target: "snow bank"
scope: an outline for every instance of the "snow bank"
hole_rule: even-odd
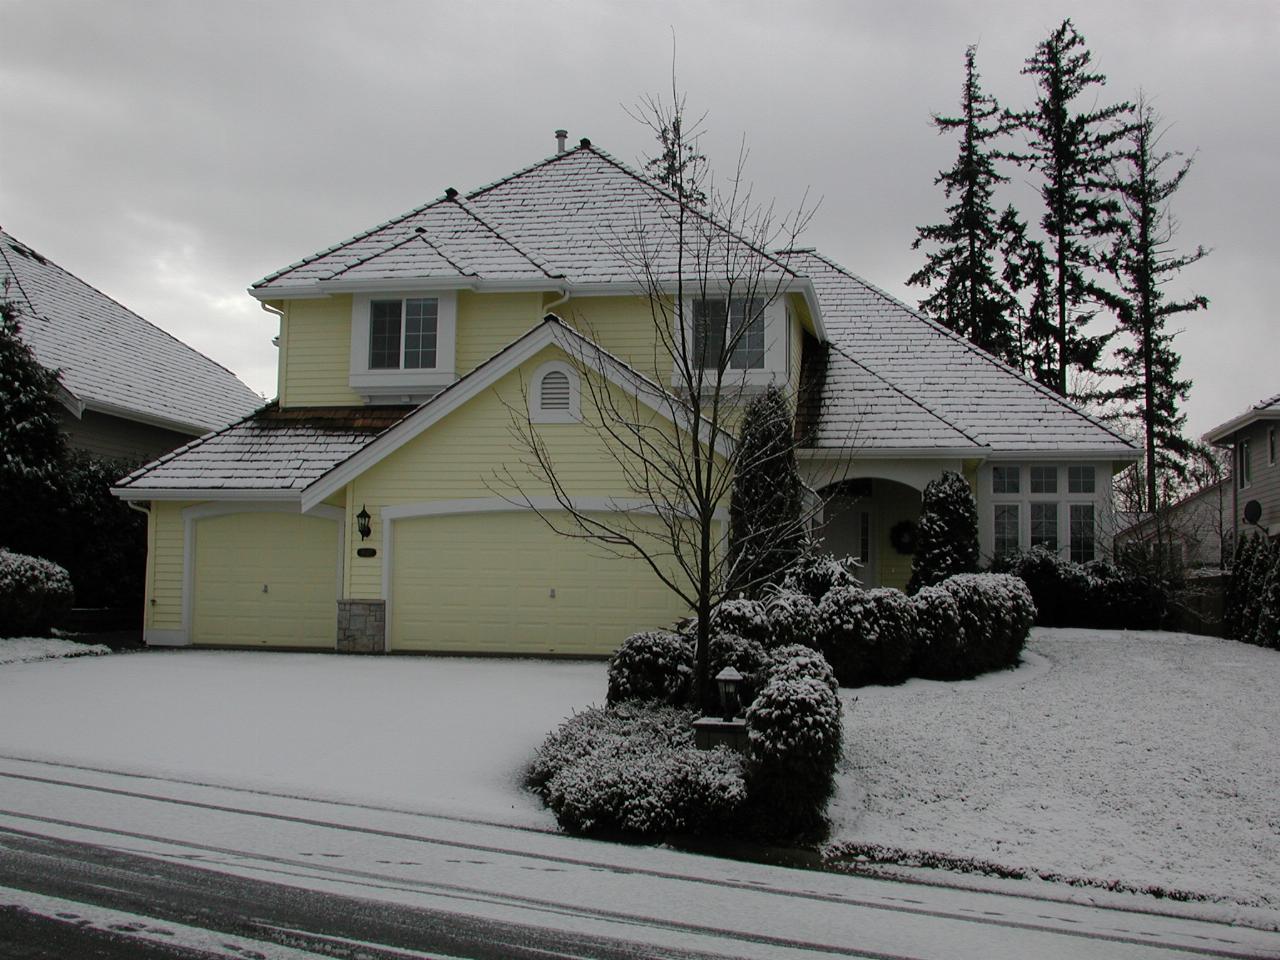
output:
[[[1024,871],[1199,894],[1274,908],[1280,905],[1280,825],[1275,790],[1280,769],[1280,715],[1274,696],[1280,685],[1280,655],[1233,641],[1176,633],[1036,629],[1022,667],[959,683],[914,680],[895,688],[865,688],[841,693],[848,703],[844,768],[832,806],[833,841],[933,854],[920,860],[972,860]]]
[[[89,645],[63,639],[49,638],[0,638],[0,664],[25,663],[53,659],[86,656],[100,656],[111,653],[109,648],[100,644]]]

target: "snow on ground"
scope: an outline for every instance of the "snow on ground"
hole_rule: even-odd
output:
[[[883,845],[1105,881],[1189,891],[1275,908],[1280,903],[1280,658],[1275,652],[1231,641],[1174,633],[1036,629],[1021,667],[960,684],[914,680],[900,687],[845,690],[846,755],[837,796],[832,800],[833,841]]]
[[[111,652],[109,648],[100,644],[89,645],[63,639],[21,637],[23,638],[0,638],[0,664],[21,663],[72,657],[105,655]]]
[[[574,710],[604,700],[606,667],[601,662],[399,657],[352,657],[318,654],[211,651],[149,651],[144,653],[62,663],[15,664],[0,668],[0,754],[285,793],[554,828],[554,819],[521,784],[525,766],[548,731]]]

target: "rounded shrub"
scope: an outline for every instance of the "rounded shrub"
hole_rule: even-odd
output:
[[[871,610],[865,591],[854,587],[836,587],[826,593],[818,605],[818,648],[831,665],[842,686],[860,686],[872,682],[871,648],[874,643]]]
[[[906,591],[913,594],[924,586],[934,585],[955,574],[976,572],[978,568],[979,550],[977,511],[973,491],[962,475],[945,470],[940,476],[927,484],[923,493],[917,543],[912,562],[912,574]]]
[[[754,641],[763,645],[768,645],[771,638],[770,620],[764,603],[758,600],[737,598],[723,601],[712,610],[710,625],[710,635],[731,634]]]
[[[962,574],[948,578],[939,586],[950,594],[957,604],[971,671],[965,675],[971,675],[1016,664],[1030,632],[1035,610],[1028,587],[1016,577],[993,574]]]
[[[612,704],[627,700],[657,700],[671,704],[682,704],[688,701],[694,673],[694,652],[692,644],[684,636],[666,631],[646,631],[628,637],[609,661],[607,702]]]
[[[939,586],[928,586],[920,589],[912,599],[916,612],[917,634],[913,660],[913,672],[918,676],[931,679],[960,679],[972,675],[972,667],[958,604],[950,592]]]
[[[838,559],[831,556],[810,552],[799,558],[788,570],[782,584],[784,589],[805,594],[816,603],[821,601],[825,595],[833,589],[859,587],[860,583],[855,574],[858,565],[856,561],[849,557]]]
[[[768,592],[765,598],[766,615],[771,625],[770,635],[772,643],[776,646],[799,644],[811,647],[815,645],[819,627],[818,606],[810,596],[797,590],[779,588]]]
[[[773,649],[769,653],[770,660],[767,669],[767,679],[793,679],[806,678],[817,679],[829,687],[833,693],[838,692],[839,684],[833,669],[824,656],[817,650],[809,646],[798,644],[791,644]]]
[[[748,746],[746,773],[751,830],[759,835],[790,836],[814,834],[822,830],[824,805],[832,790],[834,774],[842,752],[841,704],[833,689],[817,678],[775,676],[765,685],[747,712]]]
[[[728,633],[719,633],[711,638],[708,651],[709,663],[709,677],[713,679],[726,667],[734,667],[743,677],[741,696],[743,707],[751,702],[764,679],[764,671],[769,662],[765,648],[759,642]]]
[[[877,682],[887,684],[897,684],[908,678],[917,638],[917,625],[914,606],[908,596],[901,591],[890,588],[877,588],[866,592],[866,600],[870,606],[874,640],[870,656],[872,670]]]
[[[1081,565],[1065,560],[1056,553],[1041,547],[1036,547],[1002,559],[992,566],[992,572],[1013,574],[1023,581],[1030,590],[1038,615],[1037,622],[1044,626],[1065,626],[1088,625],[1084,620],[1089,616],[1091,587],[1090,578]]]
[[[47,636],[54,625],[61,621],[71,609],[74,597],[71,580],[66,570],[48,560],[0,549],[0,635],[15,637],[28,636]]]

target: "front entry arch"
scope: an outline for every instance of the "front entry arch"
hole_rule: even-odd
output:
[[[860,478],[831,484],[819,491],[824,500],[822,520],[815,531],[824,552],[839,557],[856,557],[862,565],[859,577],[867,587],[884,586],[904,589],[911,574],[911,555],[902,551],[893,532],[902,522],[919,523],[922,502],[919,491],[903,483],[881,478]]]

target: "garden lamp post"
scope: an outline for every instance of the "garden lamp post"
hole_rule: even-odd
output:
[[[733,666],[727,666],[718,673],[715,678],[718,688],[723,711],[723,719],[730,722],[736,718],[740,702],[739,688],[743,680],[742,676]]]

